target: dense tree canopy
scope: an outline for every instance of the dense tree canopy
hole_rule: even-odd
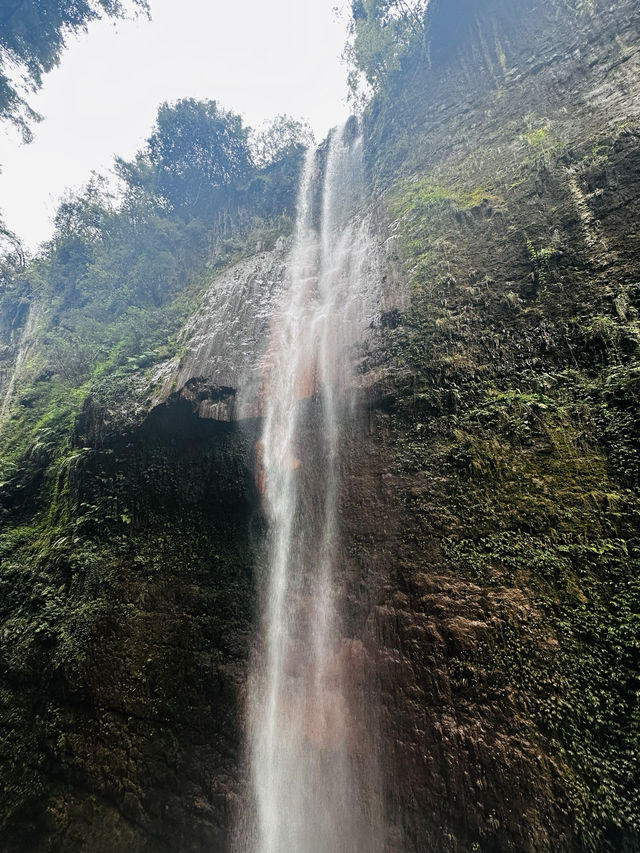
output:
[[[82,192],[68,195],[60,204],[55,219],[55,233],[44,254],[47,285],[55,295],[53,302],[64,311],[72,310],[86,316],[115,319],[133,307],[159,306],[174,298],[199,265],[224,263],[242,246],[227,240],[230,222],[238,235],[260,230],[274,218],[282,220],[280,227],[288,227],[295,203],[297,178],[303,146],[310,133],[304,124],[282,116],[261,134],[260,164],[255,163],[250,150],[250,129],[244,126],[241,117],[218,106],[216,102],[187,99],[162,104],[147,143],[132,161],[116,159],[116,171],[121,180],[121,193],[115,198],[111,182],[95,173]]]
[[[349,78],[353,90],[357,87],[358,76],[362,75],[375,92],[382,85],[390,73],[400,68],[402,58],[410,48],[423,41],[428,0],[352,0],[351,11],[351,38],[347,50],[347,57],[354,70]]]
[[[41,86],[43,74],[51,70],[58,62],[69,35],[86,28],[88,23],[105,15],[116,18],[123,17],[129,9],[148,11],[148,0],[39,0],[4,0],[0,5],[0,120],[8,120],[18,127],[27,141],[31,137],[30,124],[39,118],[24,99],[28,91],[35,91]]]
[[[248,142],[249,129],[244,126],[240,116],[220,108],[214,100],[197,101],[189,97],[172,104],[164,103],[159,109],[155,126],[144,151],[139,154],[134,163],[117,162],[118,171],[128,184],[142,188],[163,200],[172,209],[187,216],[206,215],[219,203],[220,190],[239,187],[249,179],[254,168]]]
[[[266,192],[272,201],[277,190],[270,179],[275,170],[280,174],[276,183],[284,184],[287,195],[290,190],[288,177],[297,173],[296,165],[304,147],[312,143],[313,135],[307,124],[282,114],[256,132],[245,126],[240,116],[219,106],[215,101],[184,99],[171,104],[165,103],[160,107],[155,125],[145,147],[132,162],[116,159],[116,170],[127,187],[127,205],[138,194],[152,198],[161,209],[171,211],[186,219],[197,218],[209,221],[223,209],[227,209],[234,197],[247,191],[255,203],[265,192],[265,181],[269,186]]]
[[[254,163],[257,167],[264,167],[292,154],[301,146],[309,146],[314,142],[313,134],[308,124],[285,115],[278,115],[275,119],[253,133],[250,139],[250,146]]]

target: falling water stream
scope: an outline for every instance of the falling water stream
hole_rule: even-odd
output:
[[[20,379],[34,346],[36,339],[36,331],[40,315],[40,308],[36,305],[31,305],[21,337],[15,364],[5,391],[0,404],[0,420],[4,418],[8,413],[12,402],[16,384]]]
[[[362,711],[363,674],[361,646],[346,637],[341,618],[340,537],[340,436],[353,414],[352,352],[363,319],[368,255],[367,233],[355,217],[362,190],[362,139],[342,129],[333,133],[323,170],[319,165],[317,152],[308,151],[301,177],[295,239],[288,261],[287,282],[263,365],[263,433],[259,448],[260,481],[269,528],[269,551],[264,593],[261,644],[254,658],[249,685],[249,756],[253,803],[239,846],[241,853],[376,853],[381,850],[375,760]]]

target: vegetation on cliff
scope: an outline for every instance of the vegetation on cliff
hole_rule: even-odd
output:
[[[6,333],[18,341],[30,312],[37,313],[38,345],[23,366],[18,385],[7,391],[20,402],[3,429],[4,464],[19,465],[35,439],[43,418],[48,425],[53,411],[63,417],[62,410],[77,409],[92,377],[98,379],[113,374],[113,371],[147,367],[168,357],[176,347],[170,344],[213,272],[290,229],[303,139],[307,132],[303,125],[283,118],[260,136],[262,164],[254,167],[248,130],[238,116],[220,109],[215,102],[182,101],[161,106],[156,126],[144,150],[131,163],[118,160],[117,167],[124,187],[119,198],[114,198],[105,179],[95,175],[82,193],[63,201],[55,218],[56,233],[42,255],[24,269],[21,258],[5,255],[0,300]],[[16,354],[8,345],[4,354],[7,361]],[[54,401],[67,400],[59,413]]]
[[[51,832],[65,848],[73,834],[72,790],[88,746],[67,703],[82,703],[87,692],[106,689],[88,656],[93,637],[110,645],[115,662],[130,670],[132,697],[150,677],[156,686],[135,713],[150,715],[151,727],[167,716],[193,726],[194,713],[207,714],[197,678],[178,707],[167,682],[164,658],[154,665],[153,640],[141,625],[147,607],[159,608],[173,622],[178,648],[183,624],[182,604],[162,592],[167,580],[202,587],[192,606],[192,641],[217,651],[210,668],[246,654],[246,636],[252,611],[252,550],[247,523],[252,496],[246,438],[178,421],[136,439],[123,435],[106,449],[98,422],[121,405],[159,364],[176,354],[176,335],[217,271],[290,231],[302,148],[309,135],[307,127],[284,116],[255,134],[215,103],[187,100],[162,106],[147,145],[132,162],[117,161],[122,190],[115,198],[107,181],[96,174],[83,191],[64,200],[56,215],[54,236],[41,254],[25,266],[22,255],[7,251],[1,267],[0,299],[6,380],[0,447],[0,488],[3,650],[0,662],[4,722],[0,739],[0,773],[7,786],[0,808],[0,835],[5,849],[30,850]],[[88,787],[74,806],[87,814],[101,810]],[[210,750],[222,749],[238,722],[211,739]],[[118,786],[117,751],[101,767]],[[111,626],[126,622],[139,640],[125,640]],[[138,843],[114,828],[111,843],[126,845]],[[168,534],[165,520],[175,509],[180,519]],[[229,756],[213,755],[210,764],[222,768]],[[120,699],[115,696],[109,712],[117,718]],[[166,747],[181,757],[191,734],[181,747]],[[109,822],[107,809],[97,823]],[[212,733],[222,721],[209,722]]]
[[[386,189],[389,220],[396,222],[411,295],[410,307],[387,325],[387,358],[407,378],[394,400],[393,419],[398,464],[407,482],[406,505],[420,538],[437,543],[434,568],[511,600],[494,630],[477,642],[470,633],[448,663],[454,707],[516,734],[521,719],[535,723],[538,747],[555,761],[560,783],[557,794],[568,817],[572,850],[636,850],[640,823],[638,656],[640,550],[637,412],[640,368],[640,305],[636,265],[628,242],[638,240],[637,133],[629,124],[599,126],[585,113],[563,127],[528,116],[519,124],[499,111],[475,142],[446,145],[459,128],[449,123],[416,121],[424,91],[436,85],[435,104],[451,95],[433,69],[386,79],[368,110],[372,178]],[[493,76],[516,59],[504,55],[497,36],[482,73]],[[479,849],[504,849],[504,826],[486,822]],[[496,723],[498,700],[512,706],[510,721]],[[399,86],[411,130],[397,121]],[[626,180],[628,187],[620,213],[615,189]]]
[[[405,830],[417,849],[431,831],[441,851],[637,851],[640,828],[640,712],[638,702],[640,603],[640,293],[637,264],[640,200],[637,116],[620,121],[634,87],[633,56],[621,12],[597,10],[604,4],[555,0],[524,19],[510,2],[405,3],[400,0],[355,0],[350,53],[373,96],[364,113],[370,184],[383,239],[397,246],[409,292],[408,306],[383,317],[377,367],[387,369],[394,387],[372,406],[394,440],[390,454],[372,428],[371,458],[381,458],[375,487],[394,474],[404,527],[402,560],[388,568],[393,595],[407,595],[414,622],[391,656],[411,663],[393,689],[418,711],[410,736],[447,782],[409,810]],[[27,265],[10,234],[0,272],[0,358],[7,369],[24,354],[8,395],[0,439],[1,686],[0,774],[6,785],[0,809],[0,837],[9,851],[82,848],[98,825],[120,850],[174,850],[188,817],[196,843],[223,846],[228,792],[221,791],[237,769],[238,672],[246,653],[253,598],[253,568],[261,521],[251,475],[251,432],[198,420],[182,402],[156,411],[140,430],[128,430],[123,407],[177,349],[176,333],[216,272],[290,230],[305,127],[284,118],[258,136],[216,103],[188,100],[162,106],[147,145],[132,162],[117,162],[123,190],[117,199],[99,176],[59,207],[54,237],[42,255]],[[441,745],[442,718],[428,729],[430,713],[455,721],[456,732],[480,731],[488,744],[509,744],[509,767]],[[419,687],[441,677],[432,659],[441,632],[444,706],[421,707]],[[450,583],[455,595],[418,595],[423,576]],[[420,619],[431,626],[423,643],[416,641]],[[35,59],[34,82],[55,56],[51,60]],[[459,775],[466,797],[450,797]],[[486,13],[476,29],[470,8]],[[418,787],[408,771],[397,784]],[[408,786],[396,799],[414,803]],[[510,801],[513,778],[521,800]]]

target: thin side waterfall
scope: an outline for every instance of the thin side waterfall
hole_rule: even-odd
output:
[[[15,365],[3,397],[0,407],[0,420],[4,418],[8,413],[12,402],[16,384],[20,378],[34,346],[35,338],[34,334],[40,315],[40,310],[38,306],[32,304],[29,309],[28,316],[20,339],[20,343]]]
[[[352,414],[352,352],[363,319],[368,247],[364,228],[354,220],[362,190],[362,140],[342,129],[333,133],[324,168],[320,205],[316,204],[319,161],[315,151],[308,151],[300,185],[295,241],[288,262],[288,280],[280,310],[274,321],[265,364],[263,401],[264,425],[259,451],[260,477],[269,529],[268,567],[265,580],[261,642],[253,660],[248,701],[249,757],[253,802],[247,807],[239,850],[243,853],[378,853],[382,850],[376,764],[370,728],[363,718],[364,655],[356,640],[348,639],[341,620],[340,535],[340,437]]]

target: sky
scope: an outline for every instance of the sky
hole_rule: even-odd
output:
[[[34,129],[35,140],[25,146],[12,128],[0,128],[0,207],[6,223],[32,251],[52,234],[52,217],[65,190],[84,186],[93,169],[106,174],[116,154],[129,159],[149,135],[159,104],[185,97],[216,100],[222,107],[240,113],[252,128],[282,113],[308,120],[318,139],[346,116],[346,69],[340,58],[346,38],[345,16],[337,16],[333,7],[345,5],[341,0],[150,0],[152,20],[99,21],[70,42],[59,66],[45,77],[41,92],[29,98],[29,104],[45,117]]]

